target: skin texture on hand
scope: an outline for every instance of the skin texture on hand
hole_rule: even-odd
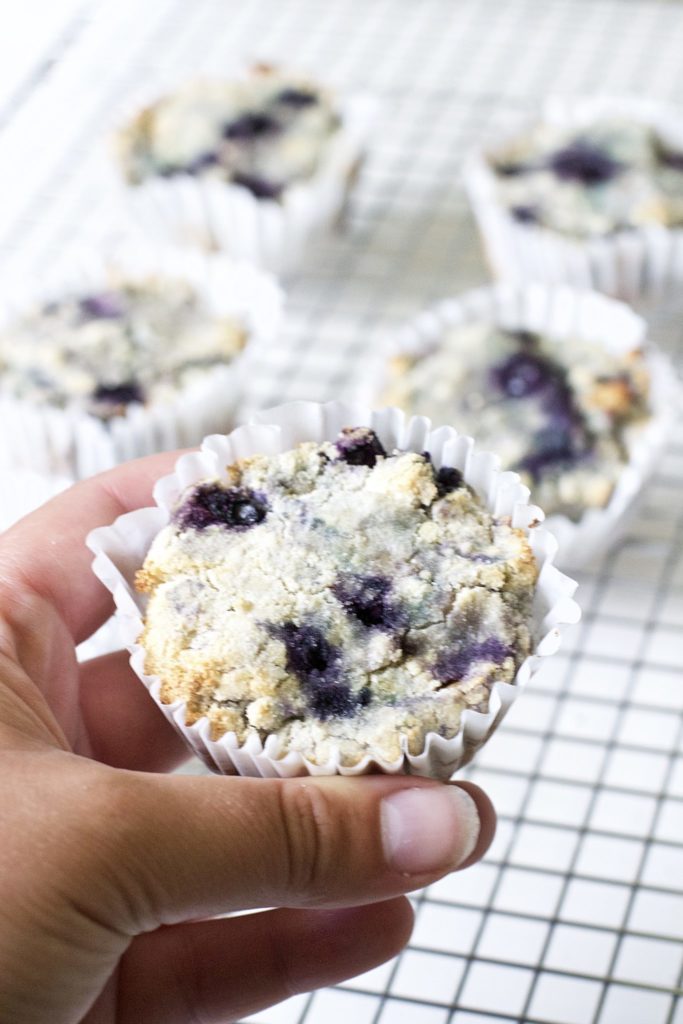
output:
[[[73,487],[0,536],[0,882],[0,1020],[20,1024],[227,1024],[292,995],[353,976],[393,956],[409,940],[413,913],[404,895],[480,858],[493,837],[494,812],[486,796],[472,784],[446,785],[406,776],[283,780],[167,775],[188,756],[184,745],[149,698],[121,651],[78,665],[74,646],[89,636],[112,614],[111,598],[91,572],[85,534],[126,511],[152,504],[152,484],[173,466],[177,455],[167,454],[136,461]],[[218,916],[262,907],[278,908],[231,918]]]

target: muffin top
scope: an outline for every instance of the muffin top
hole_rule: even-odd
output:
[[[478,322],[445,329],[442,337],[422,354],[399,356],[392,361],[390,383],[382,399],[412,414],[428,415],[436,425],[453,423],[461,433],[475,435],[480,446],[499,455],[503,468],[517,471],[532,489],[534,498],[547,514],[561,513],[577,520],[588,507],[604,507],[628,458],[628,429],[648,418],[648,375],[641,351],[617,355],[603,345],[576,338],[557,341],[528,331],[507,330],[487,322]]]
[[[309,178],[318,168],[330,139],[339,128],[340,119],[329,94],[308,81],[259,65],[247,78],[239,80],[200,80],[191,82],[143,109],[119,135],[119,150],[125,177],[133,185],[154,177],[168,177],[179,174],[208,177],[243,186],[259,199],[279,199],[287,185]]]
[[[458,734],[464,709],[486,710],[494,681],[511,682],[531,647],[530,614],[537,567],[525,535],[504,519],[494,519],[455,468],[435,468],[428,454],[384,450],[377,436],[368,428],[348,428],[335,443],[305,443],[283,454],[254,456],[229,466],[225,478],[200,481],[182,495],[167,526],[158,534],[137,577],[137,587],[149,595],[141,640],[146,656],[146,671],[160,676],[162,701],[186,700],[188,723],[207,715],[214,738],[232,730],[241,742],[251,735],[277,735],[282,753],[295,750],[314,763],[325,764],[337,750],[344,765],[354,765],[367,755],[394,762],[406,750],[421,753],[428,732],[451,738]]]
[[[86,412],[106,422],[123,413],[133,403],[149,404],[168,399],[206,374],[207,369],[231,362],[247,341],[244,329],[236,320],[215,315],[190,283],[177,278],[151,277],[138,280],[112,280],[108,290],[69,296],[38,306],[0,331],[0,392],[6,396]]]
[[[489,154],[491,166],[496,176],[496,191],[499,199],[520,223],[537,224],[567,235],[582,238],[599,237],[620,230],[652,225],[671,227],[683,225],[683,139],[671,140],[646,122],[604,117],[581,128],[542,123],[526,134]]]

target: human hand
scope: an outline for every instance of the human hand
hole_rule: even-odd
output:
[[[151,504],[153,482],[174,465],[174,454],[136,461],[75,486],[0,536],[0,768],[4,798],[0,804],[0,1020],[17,1024],[226,1024],[289,996],[357,974],[398,953],[409,937],[413,911],[403,895],[479,858],[492,840],[495,814],[486,796],[472,784],[446,785],[408,776],[277,780],[162,774],[188,757],[185,746],[144,691],[122,651],[78,665],[74,646],[92,634],[112,612],[111,598],[94,577],[84,539],[89,530],[135,508]],[[279,909],[225,919],[216,915],[264,907]]]

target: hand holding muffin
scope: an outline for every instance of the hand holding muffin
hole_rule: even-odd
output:
[[[0,892],[5,923],[0,950],[0,1016],[17,1024],[144,1021],[148,1024],[236,1019],[293,994],[359,973],[393,955],[409,938],[411,910],[401,895],[481,856],[492,837],[494,814],[485,795],[472,785],[445,785],[411,777],[259,779],[163,775],[185,756],[185,746],[138,683],[121,652],[78,665],[73,649],[109,616],[112,600],[92,575],[83,536],[95,526],[150,503],[152,484],[177,458],[170,453],[133,462],[76,486],[0,537],[0,634],[4,640],[0,673],[0,755],[6,796],[1,809]],[[288,908],[230,919],[212,919],[221,913],[266,906]]]

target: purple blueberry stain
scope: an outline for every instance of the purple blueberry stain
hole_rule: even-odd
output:
[[[582,442],[565,423],[560,422],[548,426],[536,432],[533,438],[531,449],[519,462],[516,468],[528,472],[535,481],[539,480],[545,473],[555,470],[560,466],[574,463],[587,452],[587,444]]]
[[[368,428],[358,427],[356,428],[344,428],[335,444],[340,460],[354,466],[364,466],[371,468],[375,466],[378,458],[386,456],[386,452],[374,431]]]
[[[556,375],[555,369],[549,361],[540,356],[530,352],[516,352],[492,370],[492,378],[494,385],[508,397],[513,399],[524,398],[537,393],[552,383]]]
[[[366,706],[369,701],[368,695],[362,690],[355,694],[343,679],[341,650],[327,639],[321,629],[310,623],[299,624],[288,622],[280,625],[270,624],[269,631],[284,644],[286,653],[286,667],[299,681],[312,713],[322,721],[335,717],[349,717],[355,714],[360,706]]]
[[[87,319],[119,319],[126,313],[126,303],[122,292],[109,291],[99,293],[84,297],[79,301],[79,308],[82,316]]]
[[[276,119],[265,113],[257,112],[247,112],[236,119],[226,124],[223,129],[223,137],[232,141],[251,142],[265,136],[274,134],[281,130],[281,125]]]
[[[478,663],[488,662],[500,665],[513,654],[512,648],[497,637],[491,637],[481,641],[463,641],[440,655],[432,669],[434,676],[444,685],[457,681],[466,677],[472,666]]]
[[[331,589],[337,599],[348,614],[368,628],[376,628],[393,632],[402,630],[407,624],[407,616],[405,612],[391,595],[391,582],[384,576],[349,575],[341,578]]]
[[[556,152],[549,158],[548,165],[558,178],[565,181],[575,181],[590,186],[604,184],[610,181],[624,170],[624,165],[600,147],[586,140],[576,138],[574,142]]]
[[[264,520],[269,510],[267,502],[263,495],[247,488],[226,488],[218,484],[200,484],[174,513],[174,520],[179,526],[202,530],[215,525],[234,530],[244,530],[254,527]]]
[[[539,222],[539,215],[537,207],[530,205],[516,205],[510,208],[510,213],[513,219],[519,223],[526,224],[533,224]]]
[[[145,404],[145,394],[141,385],[135,381],[128,381],[117,384],[98,384],[93,393],[92,397],[95,402],[113,405],[127,405],[136,403]]]

